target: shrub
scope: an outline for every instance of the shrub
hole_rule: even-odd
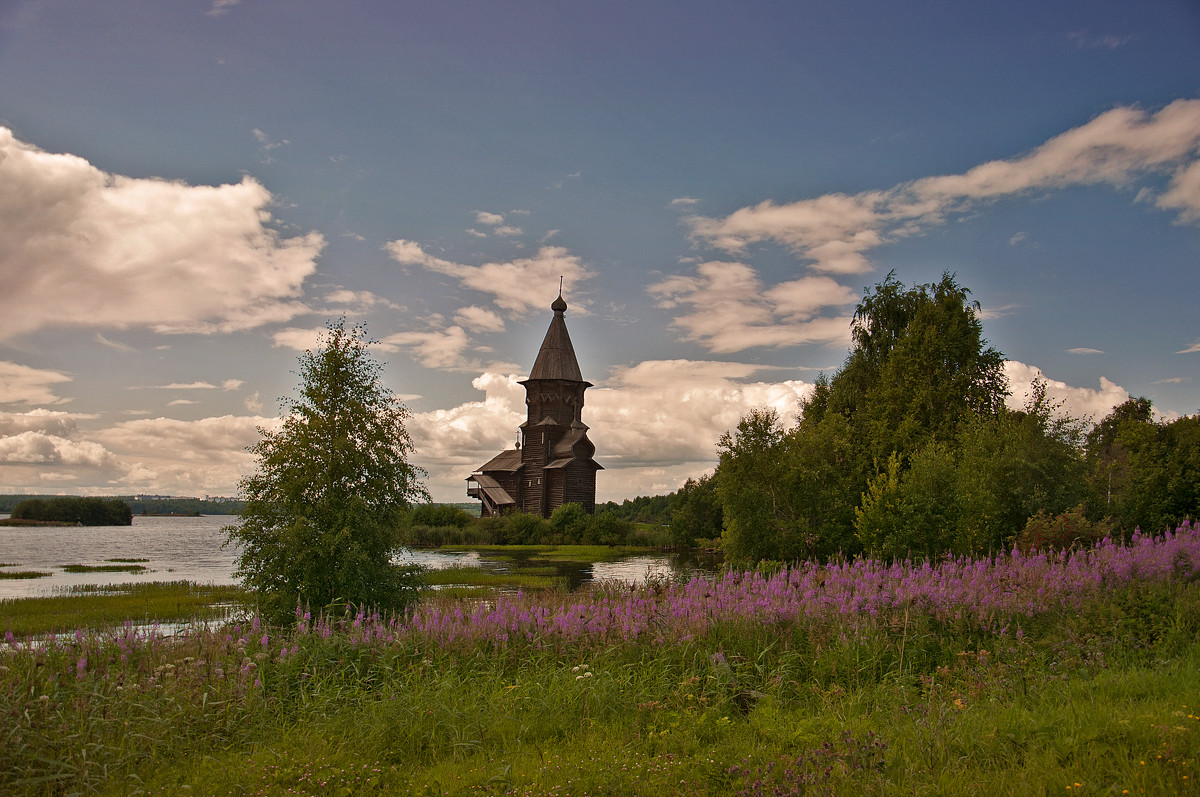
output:
[[[434,527],[453,526],[464,529],[473,520],[472,516],[462,509],[454,505],[426,503],[415,506],[409,513],[409,522],[414,525],[421,525]]]
[[[1113,526],[1109,520],[1091,521],[1086,518],[1082,505],[1057,515],[1051,515],[1041,509],[1030,518],[1015,540],[1015,545],[1023,552],[1055,550],[1065,550],[1076,546],[1089,547],[1113,533]]]

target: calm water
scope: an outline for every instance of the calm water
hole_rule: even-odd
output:
[[[132,526],[70,527],[0,527],[0,561],[6,565],[4,571],[33,570],[52,573],[49,577],[25,580],[0,579],[0,598],[48,595],[58,588],[81,584],[108,584],[133,582],[186,580],[201,583],[227,584],[236,583],[233,574],[237,552],[234,548],[222,549],[222,527],[237,519],[233,516],[173,517],[146,517],[134,515]],[[149,569],[141,573],[64,573],[61,568],[68,564],[107,565],[107,559],[148,559],[140,564]]]
[[[0,560],[4,571],[32,570],[52,573],[47,577],[35,579],[0,579],[0,599],[48,595],[61,588],[83,584],[97,585],[147,581],[187,580],[199,583],[235,584],[236,548],[222,548],[222,527],[236,521],[235,516],[171,517],[133,516],[133,526],[77,527],[0,527]],[[536,562],[540,566],[553,563],[571,588],[597,579],[617,579],[639,583],[650,577],[686,578],[714,569],[712,561],[678,554],[641,554],[615,561],[590,564]],[[420,550],[405,551],[399,561],[438,569],[455,566],[474,566],[499,571],[524,564],[520,560],[504,559],[493,560],[477,552],[455,553]],[[105,565],[109,559],[147,559],[144,573],[65,573],[61,567],[72,564]]]

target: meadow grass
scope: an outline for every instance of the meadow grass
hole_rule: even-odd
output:
[[[200,585],[184,581],[136,583],[109,585],[74,585],[53,596],[26,598],[0,599],[0,630],[18,639],[73,632],[79,628],[95,630],[121,625],[127,621],[174,623],[225,617],[232,607],[243,603],[247,596],[240,587],[227,585]]]
[[[130,627],[96,633],[85,628],[47,644],[11,644],[0,657],[0,714],[11,720],[0,746],[0,792],[19,794],[574,794],[798,795],[803,794],[1194,794],[1200,758],[1200,533],[1062,557],[947,562],[935,567],[882,564],[802,566],[770,576],[738,574],[687,583],[494,597],[484,602],[434,598],[409,617],[299,615],[295,627],[275,630],[252,620],[167,637]]]

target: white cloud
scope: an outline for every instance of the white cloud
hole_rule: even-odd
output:
[[[672,275],[648,287],[648,292],[658,300],[658,306],[667,309],[686,308],[673,322],[673,326],[683,331],[684,339],[698,342],[713,352],[728,353],[755,347],[781,347],[809,343],[848,344],[850,318],[845,316],[820,316],[821,311],[857,303],[858,295],[827,276],[809,276],[781,283],[765,291],[754,269],[744,263],[712,261],[697,265],[695,275]]]
[[[33,465],[96,468],[108,467],[115,464],[114,456],[101,445],[91,441],[78,441],[38,431],[26,431],[0,438],[0,465]]]
[[[501,214],[482,211],[476,211],[476,223],[489,226],[498,226],[504,224],[504,216]]]
[[[130,353],[136,351],[132,346],[115,341],[109,339],[102,334],[98,332],[93,337],[98,343],[114,350],[126,353]]]
[[[1179,222],[1194,222],[1200,220],[1200,160],[1180,169],[1175,172],[1167,190],[1154,203],[1161,208],[1179,210]]]
[[[869,191],[854,195],[830,194],[781,205],[768,200],[736,211],[724,218],[690,217],[691,236],[729,252],[740,252],[753,243],[772,241],[788,247],[815,270],[828,273],[858,273],[872,270],[865,253],[883,244],[921,232],[990,201],[1076,185],[1107,184],[1124,187],[1150,173],[1175,172],[1170,188],[1158,201],[1158,206],[1178,210],[1181,221],[1200,219],[1200,170],[1195,162],[1200,141],[1200,100],[1177,100],[1154,114],[1130,107],[1118,107],[1052,139],[1023,156],[984,163],[962,174],[923,178],[882,191]]]
[[[168,402],[167,406],[171,407],[174,406],[185,406],[198,404],[199,402],[195,400],[187,399],[175,399]]]
[[[1200,353],[1200,338],[1189,346],[1175,353],[1182,354]]]
[[[1035,379],[1040,377],[1045,380],[1047,397],[1055,402],[1062,402],[1063,410],[1075,417],[1099,421],[1110,412],[1112,408],[1124,402],[1130,397],[1128,391],[1104,377],[1100,377],[1098,389],[1075,387],[1058,380],[1049,379],[1039,368],[1016,361],[1010,360],[1004,363],[1004,372],[1009,382],[1011,394],[1007,403],[1011,409],[1022,409],[1029,395],[1030,387]]]
[[[0,127],[0,276],[7,288],[0,296],[1,337],[13,337],[46,327],[149,328],[166,333],[232,331],[286,320],[306,310],[299,300],[303,281],[312,273],[325,239],[318,233],[283,239],[270,225],[271,193],[249,176],[236,185],[198,186],[158,179],[138,179],[105,173],[75,155],[48,153],[16,139],[10,130]]]
[[[360,315],[365,312],[378,308],[398,310],[403,308],[383,297],[370,291],[355,291],[344,289],[338,289],[331,292],[324,297],[324,301],[331,307],[330,312],[348,315]]]
[[[452,277],[469,289],[491,295],[496,306],[514,317],[523,316],[533,310],[545,310],[558,294],[559,276],[563,277],[567,285],[576,286],[593,276],[592,272],[563,247],[544,246],[532,257],[473,266],[456,263],[428,254],[417,242],[399,239],[387,244],[386,250],[397,263],[417,266]],[[582,313],[587,312],[582,302],[574,300],[571,305],[573,312]]]
[[[470,341],[464,329],[457,325],[443,327],[444,319],[436,315],[425,320],[429,328],[425,330],[396,333],[385,337],[379,342],[379,348],[384,351],[406,350],[425,367],[452,370],[473,370],[479,367],[476,361],[468,359],[465,354],[470,345]]]
[[[254,471],[254,458],[246,449],[259,440],[258,427],[277,428],[279,420],[255,416],[226,416],[184,421],[166,418],[144,419],[122,422],[89,435],[110,450],[121,462],[120,483],[132,491],[148,489],[176,494],[232,494],[240,477]]]
[[[163,385],[154,385],[146,386],[141,389],[182,390],[216,390],[231,391],[239,388],[245,383],[241,380],[235,379],[226,379],[219,386],[205,381],[199,381],[187,383],[171,383]],[[139,389],[135,386],[129,389]]]
[[[1097,355],[1104,354],[1104,352],[1095,348],[1081,347],[1067,349],[1068,353],[1083,355]]]
[[[715,444],[722,433],[734,427],[751,408],[772,407],[787,424],[796,421],[800,401],[812,387],[800,380],[755,381],[750,378],[762,368],[750,364],[684,360],[647,361],[615,369],[603,386],[588,391],[584,420],[595,432],[589,436],[601,447],[597,454],[605,467],[666,467],[683,462],[708,463],[715,461]]]
[[[56,396],[52,386],[72,381],[71,377],[55,371],[33,368],[15,363],[0,361],[0,404],[20,403],[27,404],[55,404],[62,403],[67,400]]]
[[[25,432],[38,432],[58,437],[65,438],[73,436],[77,429],[77,420],[96,417],[91,415],[53,411],[42,408],[23,413],[0,413],[0,437],[9,436]]]
[[[275,332],[272,337],[273,345],[278,348],[289,348],[300,352],[315,350],[319,345],[323,335],[327,332],[326,327],[298,328],[289,327]]]
[[[457,311],[455,315],[455,321],[475,332],[499,332],[505,329],[504,320],[494,311],[476,306],[468,306]]]

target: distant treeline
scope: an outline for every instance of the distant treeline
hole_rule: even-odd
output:
[[[101,500],[117,500],[128,506],[133,515],[203,515],[240,514],[245,505],[243,501],[232,499],[211,500],[196,498],[181,498],[130,496],[115,496]],[[40,495],[0,495],[0,513],[12,513],[21,502],[32,499],[47,501],[59,498],[68,498],[72,496]]]
[[[105,499],[93,497],[62,496],[47,498],[29,498],[18,503],[12,510],[11,515],[14,520],[39,521],[92,526],[132,525],[132,513],[127,503],[118,499]]]

